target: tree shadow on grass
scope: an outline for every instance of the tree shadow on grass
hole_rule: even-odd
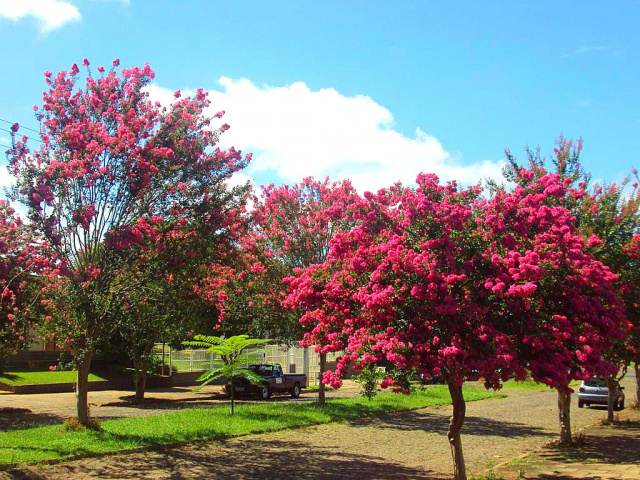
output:
[[[217,479],[259,480],[289,478],[302,479],[357,479],[366,478],[404,480],[439,479],[447,477],[429,470],[413,468],[389,461],[383,457],[342,452],[279,440],[262,438],[258,441],[249,439],[191,445],[160,452],[123,455],[96,460],[86,463],[80,462],[41,469],[32,468],[12,473],[16,478],[34,480],[54,478],[148,479],[155,478],[180,479]]]
[[[0,373],[0,383],[4,382],[5,381],[15,381],[21,378],[23,378],[19,375],[6,372],[4,373]]]

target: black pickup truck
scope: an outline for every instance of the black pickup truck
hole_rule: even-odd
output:
[[[289,393],[292,397],[296,398],[301,394],[301,389],[307,386],[307,378],[306,374],[283,374],[282,367],[278,364],[259,364],[249,366],[248,368],[264,379],[261,385],[254,385],[247,380],[241,377],[234,378],[234,388],[237,395],[256,395],[263,400],[269,399],[273,393]],[[226,386],[227,393],[229,393],[229,385]]]

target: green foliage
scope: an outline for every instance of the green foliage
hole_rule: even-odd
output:
[[[260,432],[278,431],[297,427],[340,422],[392,412],[451,404],[447,386],[434,386],[423,392],[417,392],[407,395],[384,393],[369,401],[363,398],[335,399],[323,406],[314,403],[298,402],[277,402],[248,404],[231,418],[223,407],[194,408],[161,415],[102,421],[102,431],[66,431],[59,426],[45,426],[31,429],[0,432],[0,465],[15,464],[96,454],[201,440],[224,438]],[[465,400],[470,401],[501,397],[499,393],[471,387],[464,390]]]
[[[384,371],[373,365],[369,365],[353,378],[361,385],[361,395],[371,401],[377,394],[378,384],[385,377]]]
[[[264,353],[264,350],[253,350],[249,353],[245,353],[246,349],[267,343],[269,339],[257,339],[251,338],[247,335],[239,335],[226,338],[202,335],[196,335],[193,341],[183,342],[183,345],[192,348],[206,348],[207,352],[219,356],[221,360],[217,362],[216,366],[202,374],[198,379],[202,383],[195,391],[220,378],[226,378],[231,392],[231,414],[234,415],[235,403],[235,389],[232,378],[242,377],[255,385],[259,385],[263,382],[263,378],[246,368],[247,365],[259,363],[254,356]]]

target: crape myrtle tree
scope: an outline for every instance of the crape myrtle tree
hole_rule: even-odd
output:
[[[571,188],[572,180],[557,173],[519,169],[516,186],[510,191],[499,190],[482,205],[483,225],[492,240],[489,253],[492,265],[492,276],[488,277],[485,287],[500,300],[491,312],[508,320],[511,334],[518,339],[516,343],[520,364],[527,367],[532,379],[557,390],[561,443],[571,443],[570,410],[571,381],[586,379],[594,375],[606,377],[617,370],[606,357],[607,352],[623,335],[624,310],[619,302],[616,290],[617,275],[592,255],[576,224],[576,219],[568,207],[574,199],[585,195],[584,186],[576,189]]]
[[[325,262],[330,249],[331,239],[342,232],[349,231],[357,223],[357,213],[361,202],[361,198],[348,180],[330,182],[327,177],[322,181],[307,177],[300,183],[292,186],[286,185],[276,187],[272,184],[262,189],[262,197],[256,199],[250,235],[246,243],[248,251],[274,260],[265,264],[275,281],[274,286],[278,292],[279,302],[272,305],[281,312],[288,288],[287,279],[296,272],[308,267]],[[323,375],[326,368],[327,353],[333,351],[330,344],[320,341],[315,346],[320,362],[320,378],[318,400],[320,404],[325,403],[325,384]],[[290,318],[306,332],[314,328],[314,324],[304,312],[294,308]],[[311,337],[304,335],[301,346],[312,346]],[[312,340],[321,340],[318,336]],[[302,316],[302,323],[297,322]]]
[[[505,173],[509,180],[520,183],[528,183],[519,173],[530,170],[535,178],[545,175],[548,167],[560,175],[567,186],[564,204],[575,217],[576,224],[591,255],[609,267],[617,276],[615,285],[619,298],[623,301],[626,319],[622,324],[623,333],[604,354],[608,361],[617,367],[617,371],[606,377],[609,393],[608,420],[613,421],[613,409],[620,378],[624,375],[629,365],[637,356],[638,334],[640,327],[638,304],[640,293],[637,286],[638,272],[637,247],[634,240],[639,232],[639,221],[640,193],[638,189],[637,172],[633,171],[631,176],[619,183],[589,186],[591,176],[585,172],[580,162],[582,139],[575,143],[560,136],[549,162],[540,155],[540,151],[527,150],[528,162],[524,171],[513,155],[507,152],[509,163]]]
[[[122,281],[139,285],[123,298],[123,306],[118,312],[119,319],[118,333],[128,346],[127,352],[134,368],[135,397],[137,401],[143,401],[148,371],[153,367],[153,346],[160,341],[178,346],[193,331],[211,331],[220,320],[198,294],[198,285],[202,278],[209,279],[209,265],[211,261],[219,262],[230,261],[238,239],[246,230],[246,222],[241,213],[244,209],[248,186],[238,186],[219,196],[220,207],[214,222],[208,222],[208,226],[217,225],[216,229],[205,228],[193,222],[159,222],[142,237],[142,241],[125,251],[129,258],[129,268],[122,272]]]
[[[283,308],[281,302],[285,295],[282,289],[282,279],[290,273],[280,261],[264,254],[264,250],[256,247],[251,238],[243,236],[231,250],[217,261],[207,266],[206,273],[200,276],[194,287],[195,294],[217,312],[212,328],[220,335],[235,335],[246,333],[260,337],[269,337],[276,341],[288,343],[298,340],[301,335],[301,330],[293,312]]]
[[[254,207],[251,213],[249,232],[240,239],[237,248],[224,263],[216,263],[211,266],[210,274],[197,287],[201,296],[211,302],[220,314],[217,329],[226,334],[236,334],[244,332],[285,343],[301,341],[302,346],[313,346],[305,332],[313,327],[309,317],[286,302],[288,285],[286,280],[300,269],[323,262],[329,250],[329,241],[336,235],[351,228],[354,224],[360,197],[348,181],[330,182],[328,178],[323,181],[305,178],[300,184],[262,187],[262,197],[253,199]],[[320,360],[320,370],[324,373],[329,345],[317,344]],[[325,387],[321,378],[318,402],[325,403]]]
[[[567,209],[554,203],[565,190],[559,175],[544,177],[526,187],[518,186],[511,192],[499,191],[491,200],[482,199],[479,188],[459,189],[454,184],[440,185],[434,175],[419,175],[416,189],[397,186],[367,197],[366,213],[360,226],[334,239],[326,265],[309,268],[291,282],[291,299],[301,307],[317,306],[319,297],[325,306],[316,317],[323,325],[314,332],[345,351],[329,380],[336,387],[350,362],[360,369],[372,364],[385,364],[392,369],[444,375],[454,406],[448,437],[452,450],[455,478],[466,478],[460,433],[466,415],[462,386],[465,380],[482,377],[487,388],[497,388],[508,378],[524,379],[529,368],[534,378],[559,390],[561,399],[566,399],[570,380],[612,368],[600,356],[609,344],[606,338],[619,334],[619,313],[612,284],[614,275],[587,254]],[[393,386],[396,391],[407,391],[406,376],[387,377],[381,386]]]
[[[79,69],[75,63],[68,72],[44,72],[48,89],[43,94],[43,104],[36,114],[41,123],[42,144],[38,150],[30,150],[24,137],[14,136],[12,149],[9,153],[10,169],[17,179],[12,196],[28,206],[31,225],[51,246],[59,260],[51,275],[52,282],[46,289],[52,296],[45,302],[49,312],[42,325],[54,333],[58,342],[70,347],[78,372],[77,397],[78,420],[88,424],[87,389],[90,364],[96,346],[110,337],[117,325],[117,313],[129,293],[134,291],[145,280],[131,281],[122,275],[129,267],[131,259],[127,254],[138,256],[138,245],[160,224],[190,224],[198,227],[197,231],[214,231],[220,228],[220,219],[226,217],[224,199],[228,197],[225,181],[249,161],[232,148],[225,152],[215,147],[219,133],[227,129],[227,124],[212,132],[210,119],[203,116],[203,110],[210,105],[206,94],[200,88],[193,97],[182,98],[177,91],[174,102],[167,108],[150,101],[144,89],[155,76],[149,65],[115,71],[120,62],[116,59],[109,73],[99,66],[97,77],[91,74],[86,58],[83,62],[88,72],[84,82],[80,81]]]
[[[623,295],[627,309],[628,318],[632,319],[632,329],[629,336],[627,347],[634,365],[636,381],[636,406],[640,409],[640,301],[638,300],[640,297],[640,234],[636,234],[625,251],[629,259],[628,271],[625,271],[625,278],[629,281],[625,285],[625,289]]]
[[[525,372],[512,352],[516,350],[513,339],[505,333],[504,318],[490,315],[489,293],[484,286],[490,261],[484,254],[488,241],[485,232],[477,226],[474,206],[481,189],[474,187],[460,190],[453,182],[443,187],[435,175],[419,175],[416,188],[406,188],[398,184],[377,194],[366,194],[366,203],[361,223],[349,233],[335,237],[326,265],[310,267],[291,282],[291,300],[304,308],[318,306],[313,314],[317,323],[313,333],[335,349],[345,349],[335,371],[326,373],[327,380],[336,388],[350,363],[358,370],[377,364],[385,365],[389,374],[382,382],[383,389],[390,386],[396,391],[408,392],[408,373],[417,370],[421,373],[444,376],[453,401],[453,411],[448,434],[456,478],[466,478],[460,431],[465,420],[465,403],[462,391],[463,381],[483,376],[488,386],[497,388],[502,381],[515,375],[524,376]]]
[[[124,303],[117,313],[118,323],[117,333],[123,341],[126,353],[133,366],[133,380],[135,391],[135,399],[138,403],[144,400],[148,375],[155,366],[153,348],[158,341],[174,345],[178,345],[189,336],[189,332],[206,328],[205,323],[211,323],[211,319],[205,320],[200,302],[193,292],[191,279],[180,272],[175,273],[165,273],[159,272],[157,277],[146,276],[147,280],[135,290],[131,290],[123,299]],[[137,268],[126,272],[128,282],[137,282],[141,276],[150,272]]]
[[[36,326],[34,319],[38,306],[39,286],[38,274],[49,265],[51,259],[46,253],[46,245],[42,245],[29,227],[23,223],[6,200],[0,200],[0,370],[4,366],[5,362],[21,350],[27,347],[31,341],[30,328]]]
[[[259,337],[268,337],[275,341],[286,343],[302,341],[303,346],[313,346],[313,339],[305,333],[315,327],[310,316],[287,303],[287,279],[300,269],[324,262],[328,253],[330,240],[339,233],[350,229],[355,223],[360,197],[348,181],[332,182],[327,179],[320,181],[306,177],[300,184],[263,187],[262,197],[253,199],[254,207],[251,213],[249,231],[239,241],[236,248],[223,263],[214,263],[210,269],[210,274],[197,285],[198,293],[219,311],[218,328],[220,333],[235,334],[246,332]],[[321,373],[325,370],[327,353],[332,351],[329,344],[317,343]],[[321,378],[318,402],[325,403],[325,387]]]
[[[593,255],[611,268],[618,276],[616,283],[618,294],[624,306],[626,319],[623,325],[624,336],[613,344],[612,348],[606,353],[607,359],[617,367],[617,372],[606,378],[609,395],[607,419],[611,423],[614,419],[614,407],[619,406],[616,401],[619,391],[619,382],[626,373],[631,363],[639,359],[638,350],[640,327],[640,311],[638,303],[640,299],[638,248],[640,237],[640,194],[637,181],[632,182],[630,177],[619,184],[595,185],[585,197],[581,205],[580,229],[588,240],[588,244]]]

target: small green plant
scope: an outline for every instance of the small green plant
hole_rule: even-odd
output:
[[[377,395],[378,385],[384,376],[384,369],[379,368],[374,365],[370,365],[364,369],[354,377],[355,381],[361,385],[361,395],[371,401]]]
[[[251,355],[244,353],[245,349],[270,342],[266,339],[253,339],[246,335],[233,336],[228,338],[200,335],[196,335],[193,341],[183,342],[183,345],[192,348],[206,348],[207,352],[219,356],[221,360],[217,362],[214,368],[203,373],[197,380],[203,382],[196,388],[196,392],[206,385],[220,378],[226,377],[229,388],[231,403],[231,416],[235,412],[235,388],[233,379],[239,377],[244,378],[255,385],[262,385],[263,378],[247,368],[247,365],[259,363],[254,356],[264,353],[264,350],[252,350]]]
[[[523,466],[532,465],[537,463],[541,463],[543,461],[541,458],[535,457],[519,457],[513,459],[508,462],[510,465],[519,466]]]
[[[103,429],[100,421],[96,418],[89,418],[86,425],[79,422],[77,418],[69,418],[64,420],[62,426],[65,431],[79,432],[89,430],[99,431]]]
[[[477,476],[472,475],[469,480],[504,480],[504,477],[500,475],[500,476],[496,474],[494,470],[495,466],[494,462],[490,461],[487,466],[487,473],[483,475]]]

